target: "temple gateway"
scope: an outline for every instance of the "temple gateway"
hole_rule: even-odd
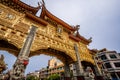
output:
[[[85,79],[84,74],[86,69],[90,69],[87,67],[90,67],[93,71],[93,73],[98,73],[98,74],[94,74],[94,79],[96,75],[96,79],[96,80],[99,80],[97,79],[102,80],[101,75],[99,74],[99,70],[95,63],[94,58],[93,58],[96,53],[96,51],[94,50],[90,50],[87,46],[92,42],[91,39],[86,39],[85,37],[81,36],[78,30],[79,30],[80,25],[72,26],[68,24],[51,13],[46,7],[44,1],[36,7],[33,7],[19,0],[0,0],[0,50],[4,50],[9,52],[9,53],[14,55],[18,58],[13,66],[13,70],[11,70],[10,74],[11,80],[15,79],[17,80],[24,76],[24,72],[29,61],[29,57],[31,57],[37,55],[43,54],[56,57],[58,59],[64,63],[65,76],[64,79],[67,80],[71,80],[70,77],[70,73],[69,64],[73,64],[75,67],[75,75],[77,80],[83,80]],[[40,9],[41,11],[41,12],[40,16],[36,16],[36,14]]]

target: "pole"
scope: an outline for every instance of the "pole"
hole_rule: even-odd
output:
[[[20,52],[14,65],[13,64],[13,69],[11,70],[10,75],[11,80],[13,79],[18,80],[23,78],[24,76],[25,71],[26,67],[29,62],[29,59],[30,49],[35,36],[37,27],[36,27],[32,25],[31,30],[30,28],[30,32],[29,32],[24,44],[23,45],[23,46]]]
[[[34,26],[32,26],[29,33],[23,46],[20,52],[18,57],[21,56],[29,56],[30,52],[30,49],[35,36],[36,30],[37,28]]]
[[[94,61],[98,71],[98,74],[99,76],[102,75],[101,71],[97,63],[95,57],[97,56],[93,56]]]
[[[66,62],[65,61],[64,67],[65,79],[66,80],[71,80],[70,72],[70,68],[68,63]]]
[[[96,59],[97,55],[93,56],[93,57],[95,64],[95,68],[96,74],[97,76],[96,75],[96,80],[104,80],[104,78],[100,69],[96,61]],[[98,52],[97,53],[98,55]],[[98,57],[98,59],[99,59],[99,58]],[[97,69],[96,70],[96,68],[97,68]]]
[[[74,47],[76,54],[77,61],[78,63],[77,62],[78,66],[78,71],[77,69],[78,73],[76,73],[80,76],[81,75],[83,75],[83,70],[80,58],[80,55],[78,49],[77,44],[75,44]]]

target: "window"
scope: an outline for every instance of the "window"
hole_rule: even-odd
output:
[[[114,62],[115,67],[120,67],[120,62],[116,62],[115,64]]]
[[[108,68],[112,68],[110,64],[111,63],[105,63],[105,67]]]
[[[107,58],[105,55],[101,55],[101,58],[102,60],[106,60]]]
[[[116,59],[117,58],[115,54],[111,54],[109,55],[111,59]]]

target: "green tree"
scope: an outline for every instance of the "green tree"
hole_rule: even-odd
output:
[[[60,78],[61,77],[57,74],[52,74],[54,75],[49,76],[48,80],[59,80]]]
[[[26,80],[38,80],[40,79],[36,76],[33,75],[29,76],[28,76]]]

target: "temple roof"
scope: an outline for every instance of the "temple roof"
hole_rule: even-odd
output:
[[[46,16],[51,19],[53,20],[64,27],[65,28],[66,28],[71,31],[74,32],[76,30],[75,27],[71,26],[70,25],[66,23],[62,20],[53,15],[52,13],[47,10],[44,4],[43,4],[41,13],[40,18],[45,19],[45,15]],[[69,34],[69,38],[70,38],[78,42],[80,41],[87,45],[92,41],[90,40],[85,38],[79,34],[79,31],[75,37],[73,34]]]
[[[27,17],[41,24],[45,26],[47,26],[48,23],[42,19],[36,16],[32,15],[32,14],[27,12],[26,14],[26,18]]]
[[[75,31],[75,29],[68,24],[66,23],[62,20],[58,18],[48,11],[44,5],[43,4],[42,11],[40,17],[40,18],[44,19],[45,17],[46,16],[53,20],[64,27],[72,31]]]
[[[45,26],[47,26],[48,23],[45,19],[46,16],[50,19],[58,24],[62,25],[65,29],[69,30],[70,34],[69,32],[69,38],[70,38],[78,42],[81,41],[79,42],[83,42],[83,43],[88,45],[91,41],[91,40],[85,38],[79,34],[79,31],[75,37],[73,34],[76,30],[75,27],[71,26],[62,20],[58,18],[48,11],[45,6],[44,2],[43,2],[42,6],[38,5],[38,7],[33,7],[29,5],[28,5],[23,2],[19,0],[0,0],[0,4],[1,3],[13,9],[22,13],[25,13],[26,14],[26,18],[27,17]],[[37,17],[36,14],[41,7],[43,8],[42,9],[40,16],[41,17]]]
[[[78,31],[76,36],[75,36],[72,34],[69,35],[70,38],[78,42],[81,42],[87,45],[93,41],[91,39],[87,39],[79,34],[79,33]]]
[[[14,9],[15,10],[19,11],[23,13],[28,12],[35,15],[41,7],[40,6],[39,4],[38,7],[33,7],[29,5],[28,5],[23,2],[19,0],[0,0],[0,4],[1,3],[5,5]]]

